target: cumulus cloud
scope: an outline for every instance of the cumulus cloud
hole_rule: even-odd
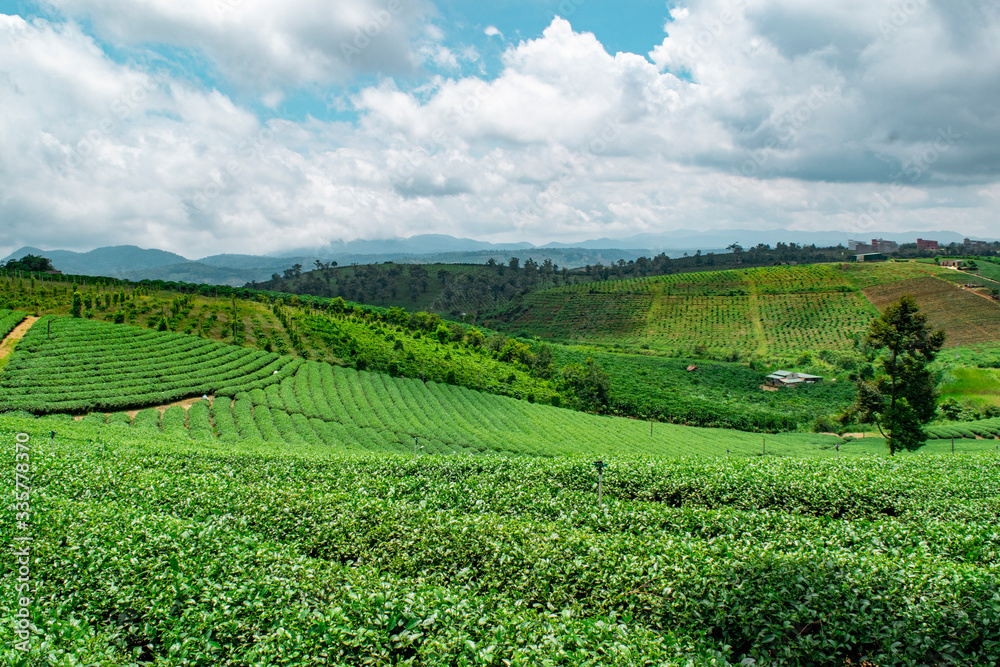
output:
[[[322,0],[289,0],[278,3],[267,0],[142,0],[127,2],[110,0],[60,0],[55,6],[68,16],[89,21],[100,36],[119,44],[140,45],[158,43],[202,52],[223,75],[247,87],[272,93],[272,88],[342,82],[359,73],[379,72],[388,74],[412,72],[424,58],[418,52],[427,47],[427,20],[433,9],[425,0],[338,0],[335,4]]]
[[[359,115],[353,122],[263,120],[224,94],[170,74],[114,62],[88,33],[72,22],[51,23],[0,15],[0,217],[0,246],[8,249],[57,237],[61,246],[83,248],[126,242],[169,249],[191,256],[221,252],[273,252],[337,240],[436,232],[498,240],[565,241],[676,229],[745,228],[842,229],[846,236],[872,230],[953,228],[974,235],[995,235],[992,223],[1000,209],[996,168],[1000,151],[999,47],[992,38],[1000,19],[987,2],[969,2],[949,10],[916,0],[917,11],[894,15],[891,6],[850,0],[830,6],[801,0],[704,0],[673,8],[663,41],[647,55],[608,52],[597,38],[556,17],[540,37],[507,46],[497,76],[428,75],[417,86],[389,75],[352,93],[334,87],[330,95]],[[254,78],[270,105],[302,82],[331,82],[354,68],[293,18],[246,0],[186,37],[181,34],[194,22],[192,5],[141,3],[94,20],[98,33],[133,43],[157,39],[178,44],[213,43],[206,52],[229,76]],[[445,71],[478,55],[450,44],[423,20],[431,10],[424,7],[397,27],[401,36],[367,66],[386,72],[434,61]],[[347,6],[361,16],[380,5],[359,0],[323,10],[296,4],[307,16],[338,17],[341,34],[356,21],[342,19]],[[215,43],[212,30],[227,31],[234,20],[251,34]],[[98,0],[63,0],[74,16],[101,7]],[[246,63],[240,49],[263,48]]]
[[[1000,90],[985,83],[1000,77],[1000,46],[993,37],[1000,24],[997,8],[986,1],[947,5],[921,0],[905,3],[874,3],[858,0],[830,3],[784,0],[751,3],[729,0],[702,0],[674,13],[666,39],[649,54],[661,70],[686,75],[705,97],[703,113],[725,122],[734,149],[749,151],[766,147],[772,156],[765,173],[835,181],[892,180],[907,161],[951,126],[964,139],[926,175],[945,179],[983,174],[982,161],[966,159],[969,152],[988,145],[1000,150],[1000,125],[981,122],[997,104]],[[702,155],[707,164],[724,165],[731,155]]]

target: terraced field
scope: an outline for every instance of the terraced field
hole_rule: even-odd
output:
[[[582,453],[595,454],[644,452],[659,455],[753,455],[763,451],[762,436],[720,429],[700,429],[657,422],[651,432],[649,423],[625,418],[592,415],[515,398],[483,393],[451,384],[367,372],[214,342],[203,338],[74,318],[46,316],[32,327],[0,374],[0,410],[23,410],[35,413],[94,413],[87,420],[161,433],[175,431],[196,439],[205,437],[225,443],[280,442],[340,450],[412,452],[415,438],[424,453],[494,453],[541,456]],[[833,436],[806,434],[768,436],[767,452],[782,455],[829,455],[839,440]],[[164,408],[165,403],[211,394],[212,400]],[[790,425],[781,420],[754,423],[769,430],[785,430]],[[126,412],[147,406],[132,418]]]
[[[887,262],[874,264],[847,264],[773,267],[680,274],[643,279],[593,283],[531,293],[494,316],[491,325],[513,333],[524,333],[551,340],[645,347],[663,353],[708,355],[714,357],[789,356],[822,350],[840,351],[850,349],[856,336],[863,335],[877,311],[906,293],[912,293],[935,326],[943,326],[949,334],[948,345],[1000,340],[1000,305],[953,282],[966,277],[932,264],[913,262]]]
[[[0,585],[12,591],[23,576],[40,592],[26,602],[0,595],[0,614],[9,619],[26,607],[32,628],[25,652],[15,648],[17,625],[0,626],[2,664],[104,667],[243,665],[510,665],[717,667],[721,665],[991,665],[1000,662],[1000,542],[995,523],[1000,495],[999,420],[937,426],[927,448],[888,459],[881,438],[846,439],[820,434],[761,435],[597,416],[444,384],[282,357],[190,336],[60,317],[37,322],[0,375],[0,434],[18,463],[0,468],[4,488],[28,488],[16,500],[17,521],[0,522],[3,543],[30,538],[30,569],[0,568]],[[822,275],[794,286],[802,300],[855,293]],[[775,286],[759,280],[744,297],[766,302]],[[722,275],[714,290],[743,290],[742,284]],[[211,397],[169,406],[156,404],[204,392]],[[607,464],[599,483],[593,461]]]
[[[987,439],[991,440],[996,439],[1000,440],[1000,417],[969,422],[956,422],[928,427],[927,432],[930,439]]]
[[[277,382],[292,373],[301,361],[273,353],[219,343],[193,336],[163,332],[73,318],[46,316],[34,324],[21,341],[0,375],[0,410],[27,410],[35,413],[56,412],[82,412],[166,403],[181,398],[209,393],[232,394]]]
[[[26,314],[22,312],[14,311],[7,309],[0,309],[0,341],[11,333],[16,326],[24,320]]]
[[[785,354],[818,349],[842,350],[851,348],[851,335],[862,333],[876,311],[838,269],[828,265],[814,265],[703,272],[575,286],[533,293],[497,316],[494,326],[556,340],[581,341],[646,346],[655,351],[691,353],[698,349],[713,355]]]
[[[923,277],[946,274],[947,270],[942,269],[934,264],[916,261],[910,262],[851,263],[839,265],[837,270],[852,284],[863,290],[878,285]]]
[[[592,415],[469,390],[464,388],[331,366],[322,362],[309,362],[299,367],[294,375],[268,387],[192,405],[186,415],[182,407],[171,407],[162,412],[152,408],[137,413],[130,428],[250,446],[280,441],[322,452],[380,451],[413,454],[416,445],[419,454],[489,454],[547,456],[578,454],[600,455],[640,453],[663,456],[754,456],[766,452],[778,456],[832,456],[840,439],[831,435],[796,433],[763,436],[724,429],[705,429],[669,424],[651,424],[626,418]],[[96,414],[86,417],[88,424],[129,425],[124,413]],[[843,454],[882,451],[878,440],[842,446]]]

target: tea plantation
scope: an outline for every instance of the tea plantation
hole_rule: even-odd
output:
[[[663,353],[722,356],[792,356],[805,352],[851,350],[854,336],[863,334],[871,318],[903,293],[912,293],[935,327],[943,327],[948,333],[949,345],[996,341],[1000,336],[1000,307],[992,300],[963,289],[954,282],[957,272],[931,264],[912,262],[783,266],[711,271],[581,284],[531,292],[493,315],[489,322],[499,328],[559,341],[583,341],[640,346]]]
[[[698,349],[715,354],[786,354],[792,351],[827,349],[844,350],[851,348],[851,335],[862,331],[877,312],[840,269],[827,265],[816,265],[712,271],[585,284],[531,292],[496,315],[490,322],[497,327],[564,341],[587,340],[606,343],[642,344],[659,351],[690,353]]]
[[[4,662],[11,665],[699,665],[996,664],[1000,657],[1000,534],[997,530],[1000,460],[996,454],[843,457],[839,459],[606,457],[602,506],[597,503],[592,458],[561,458],[316,454],[316,448],[286,444],[247,446],[170,431],[157,434],[128,424],[10,414],[0,417],[0,437],[13,444],[16,432],[30,433],[32,653],[15,652],[12,624],[3,624]],[[11,522],[1,524],[8,545],[20,533]],[[13,591],[15,568],[4,568],[4,589]],[[16,602],[7,594],[1,613],[11,619]],[[3,467],[4,484],[13,485],[13,466]]]
[[[996,419],[936,424],[920,452],[886,457],[882,440],[800,432],[764,434],[589,414],[533,401],[547,384],[522,370],[520,398],[473,391],[481,371],[490,382],[509,373],[494,356],[437,337],[403,334],[401,328],[367,318],[301,313],[302,332],[321,331],[329,348],[400,361],[410,377],[398,377],[181,334],[50,315],[35,322],[0,369],[0,436],[9,455],[0,473],[5,488],[17,491],[0,531],[6,544],[0,612],[7,620],[24,613],[28,652],[17,649],[19,625],[8,620],[0,629],[3,665],[65,667],[339,665],[592,665],[890,665],[1000,665],[1000,427]],[[580,363],[593,352],[637,403],[621,412],[705,410],[704,418],[749,419],[741,428],[781,429],[849,400],[849,387],[832,383],[777,396],[756,387],[756,370],[735,364],[703,364],[711,373],[688,372],[682,360],[567,348],[557,351],[558,363]],[[771,273],[720,272],[713,290],[753,288],[745,297],[764,313],[773,291],[794,288],[805,299],[861,298],[836,268],[810,272],[792,283],[782,268]],[[439,352],[454,366],[472,358],[476,365],[452,384],[411,377]],[[0,310],[0,331],[22,322],[25,314]],[[749,414],[737,390],[760,397]],[[677,281],[669,289],[695,294],[702,287]],[[961,351],[987,362],[988,350]],[[598,488],[597,458],[606,465]]]
[[[301,362],[286,356],[222,344],[193,336],[160,332],[72,318],[47,316],[34,324],[21,341],[5,369],[0,390],[0,408],[29,410],[36,413],[55,412],[78,412],[161,403],[201,393],[229,393],[265,386],[291,374]]]

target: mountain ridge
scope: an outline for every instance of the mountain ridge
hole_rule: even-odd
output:
[[[484,263],[491,259],[507,262],[512,257],[546,259],[570,268],[592,264],[632,260],[642,255],[651,256],[662,252],[670,256],[697,252],[722,252],[735,242],[749,248],[762,242],[771,245],[781,242],[822,247],[844,245],[851,239],[887,238],[902,243],[912,243],[918,238],[931,238],[943,244],[962,241],[964,236],[955,232],[861,232],[852,235],[844,232],[805,232],[782,229],[768,230],[729,230],[705,232],[682,230],[666,233],[644,233],[620,239],[600,238],[573,243],[553,242],[538,246],[528,242],[497,243],[437,234],[427,234],[387,239],[357,240],[282,252],[274,255],[218,254],[194,259],[156,248],[146,249],[133,245],[106,246],[83,252],[58,249],[46,250],[27,245],[9,254],[3,261],[30,254],[48,257],[57,269],[69,274],[98,275],[135,280],[147,279],[236,285],[265,280],[297,263],[308,269],[315,261],[366,264],[389,262],[430,263]]]

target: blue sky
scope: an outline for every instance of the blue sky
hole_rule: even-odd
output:
[[[636,0],[620,4],[587,0],[507,0],[491,3],[450,0],[436,3],[433,23],[443,31],[443,42],[456,51],[472,46],[482,56],[477,62],[461,61],[458,70],[447,70],[428,62],[420,71],[398,79],[402,87],[416,88],[431,74],[495,77],[501,72],[503,52],[512,44],[539,37],[557,14],[572,21],[575,29],[594,33],[611,55],[621,50],[645,55],[663,40],[665,24],[670,18],[667,4],[660,0]],[[155,68],[166,68],[176,76],[198,80],[202,86],[215,88],[255,109],[262,118],[278,117],[301,120],[309,116],[325,120],[355,120],[358,115],[353,111],[330,104],[331,96],[347,96],[378,81],[379,73],[361,73],[331,90],[309,86],[289,91],[280,105],[270,110],[217,72],[215,67],[195,50],[178,49],[169,44],[145,43],[133,48],[121,48],[113,42],[96,37],[95,41],[117,62]],[[58,2],[52,4],[7,0],[0,0],[0,13],[17,14],[26,17],[65,18]],[[502,35],[486,35],[488,27],[495,27]],[[93,32],[91,21],[83,18],[79,21]],[[239,0],[232,0],[237,9]]]
[[[321,246],[332,241],[442,233],[494,241],[560,242],[687,229],[772,229],[831,230],[863,238],[870,230],[947,230],[992,237],[1000,204],[1000,88],[1000,10],[994,2],[859,0],[687,0],[683,1],[515,0],[481,3],[438,0],[53,0],[41,3],[0,2],[0,252],[26,245],[84,248],[130,242],[194,255],[221,252],[264,252]]]

